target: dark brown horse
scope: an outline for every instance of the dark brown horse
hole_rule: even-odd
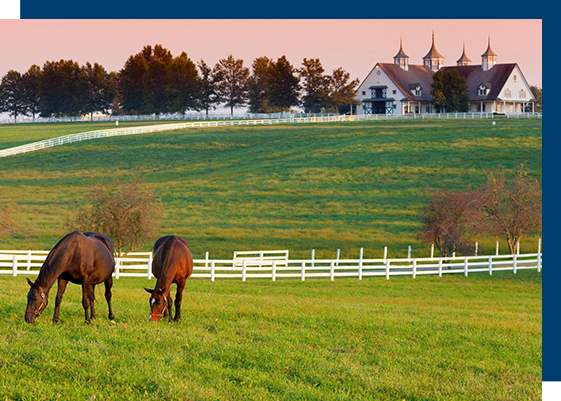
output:
[[[178,236],[169,235],[159,238],[154,245],[154,255],[152,265],[152,273],[157,279],[156,285],[154,290],[146,288],[144,289],[151,294],[150,301],[150,314],[149,321],[157,321],[161,317],[165,317],[168,313],[169,308],[169,320],[172,321],[172,309],[173,301],[170,294],[171,290],[171,284],[175,283],[177,287],[175,303],[175,314],[174,321],[180,320],[181,316],[181,306],[183,290],[187,279],[192,274],[193,268],[193,260],[187,242],[182,238]]]
[[[85,313],[85,323],[90,325],[91,319],[95,317],[94,303],[95,299],[95,285],[104,282],[105,286],[105,297],[107,301],[109,310],[108,318],[113,321],[114,317],[111,306],[111,300],[112,274],[115,266],[113,245],[110,239],[102,234],[91,232],[82,233],[74,231],[62,238],[49,254],[40,269],[39,274],[35,283],[28,279],[30,288],[25,316],[26,323],[33,323],[46,307],[48,303],[48,293],[58,279],[58,289],[56,297],[53,322],[57,323],[59,319],[59,311],[64,292],[69,281],[73,283],[82,285],[82,303]],[[91,311],[91,318],[88,312]]]

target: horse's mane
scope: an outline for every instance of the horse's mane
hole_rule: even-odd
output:
[[[64,236],[53,248],[49,253],[43,264],[40,269],[38,277],[36,283],[41,284],[46,281],[50,281],[50,274],[56,274],[55,267],[63,264],[67,264],[71,256],[68,252],[60,252],[69,237],[79,233],[78,231],[74,231]]]

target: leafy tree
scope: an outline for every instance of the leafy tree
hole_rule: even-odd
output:
[[[530,88],[536,100],[535,105],[535,111],[542,111],[542,88],[535,86],[532,85]],[[527,111],[533,111],[531,109]]]
[[[272,62],[270,66],[268,96],[268,102],[271,107],[277,108],[282,112],[289,109],[290,107],[298,104],[299,78],[297,74],[297,70],[291,65],[287,58],[283,55],[276,62]]]
[[[116,179],[110,185],[98,185],[94,187],[90,196],[90,205],[86,206],[78,211],[73,220],[68,223],[70,229],[82,231],[95,231],[103,233],[110,237],[114,244],[116,252],[119,257],[142,248],[146,242],[156,236],[162,212],[161,202],[151,190],[147,188],[143,181],[139,179],[134,179],[128,182],[122,182]]]
[[[2,78],[0,85],[0,111],[6,112],[16,119],[21,115],[26,113],[24,92],[22,82],[22,75],[18,72],[14,70],[9,70]]]
[[[352,105],[356,106],[361,104],[356,98],[356,91],[360,82],[358,78],[354,80],[350,81],[350,73],[347,72],[340,67],[334,70],[330,78],[329,110],[340,113],[345,113],[350,111],[350,106]]]
[[[84,91],[84,101],[82,109],[82,113],[89,113],[92,117],[94,112],[105,112],[111,108],[112,94],[110,85],[109,76],[104,67],[97,63],[92,64],[88,62],[82,68],[82,76]]]
[[[40,89],[41,96],[40,111],[42,116],[79,116],[82,112],[84,108],[85,98],[85,93],[84,82],[81,68],[78,63],[71,60],[62,60],[58,61],[48,62],[44,63]]]
[[[444,190],[437,190],[432,192],[430,201],[421,212],[422,228],[420,236],[424,242],[434,243],[443,257],[451,257],[454,253],[471,254],[474,250],[474,242],[471,238],[472,233],[480,229],[479,211],[481,206],[480,195],[477,191],[451,192]]]
[[[32,65],[27,72],[22,75],[22,82],[26,112],[31,114],[34,120],[40,109],[41,97],[40,90],[42,75],[41,68],[37,65]]]
[[[128,114],[139,114],[143,107],[143,96],[145,76],[147,75],[148,63],[141,51],[140,53],[130,56],[125,63],[123,68],[119,71],[119,90],[121,98],[121,106],[124,112]]]
[[[169,111],[169,100],[167,88],[168,86],[168,77],[167,72],[168,66],[172,63],[173,57],[170,51],[160,45],[155,45],[153,49],[149,46],[145,46],[142,52],[147,61],[147,71],[144,77],[142,111],[147,114],[153,113],[158,114],[164,113]]]
[[[497,171],[488,173],[487,183],[483,189],[482,208],[492,233],[505,235],[511,253],[514,254],[521,238],[528,233],[541,230],[542,224],[542,191],[537,180],[529,177],[522,164],[511,179],[507,178],[503,167]]]
[[[169,100],[169,111],[182,113],[188,110],[194,110],[198,109],[198,102],[200,81],[197,69],[194,63],[190,60],[184,51],[180,56],[174,58],[167,68],[167,84],[166,89]]]
[[[325,71],[319,59],[311,59],[303,58],[302,68],[299,70],[302,83],[303,94],[301,97],[301,104],[306,112],[318,113],[329,107],[329,92],[330,78],[324,74]]]
[[[198,67],[200,71],[199,91],[198,102],[198,108],[205,111],[208,117],[209,110],[213,109],[221,102],[220,97],[216,90],[215,84],[217,80],[216,71],[205,63],[204,60],[200,60]]]
[[[439,70],[433,76],[433,83],[431,93],[434,99],[433,103],[439,112],[447,110],[451,112],[465,112],[469,111],[469,89],[466,78],[460,75],[457,69],[453,68],[445,71]]]
[[[272,111],[268,101],[269,93],[269,88],[272,60],[265,56],[264,57],[260,57],[254,60],[252,64],[252,74],[249,79],[248,84],[248,101],[249,111],[253,113],[268,113]]]
[[[231,116],[233,116],[233,109],[246,104],[248,96],[248,81],[250,73],[249,69],[243,66],[243,59],[235,59],[231,54],[227,58],[219,60],[215,67],[216,91],[219,97],[231,111]]]

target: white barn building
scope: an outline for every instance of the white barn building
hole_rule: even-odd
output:
[[[470,112],[518,113],[528,111],[534,111],[535,98],[520,68],[517,63],[497,64],[497,54],[491,49],[490,40],[486,51],[481,55],[481,65],[472,65],[464,49],[461,57],[456,62],[456,66],[444,66],[444,57],[436,50],[433,33],[431,49],[423,59],[423,65],[411,65],[401,43],[399,51],[394,58],[394,63],[377,63],[359,86],[356,99],[361,103],[357,108],[357,114],[374,114],[403,115],[411,113],[424,114],[436,112],[433,109],[431,92],[434,73],[439,70],[457,69],[460,75],[466,78],[469,89]]]

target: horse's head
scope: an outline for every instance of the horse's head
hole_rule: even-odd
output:
[[[168,307],[168,300],[164,293],[164,289],[156,289],[152,290],[147,288],[143,288],[151,294],[150,301],[150,312],[149,321],[158,321],[159,317],[163,317]]]
[[[27,306],[25,314],[25,322],[33,324],[35,320],[42,312],[46,307],[48,303],[48,292],[44,289],[34,283],[28,278],[27,281],[31,288],[30,289],[27,298]]]

